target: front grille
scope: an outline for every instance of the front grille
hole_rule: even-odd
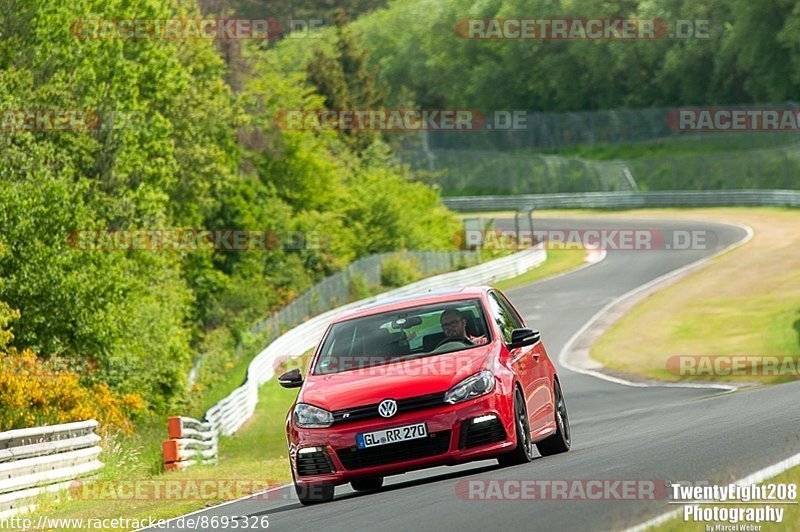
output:
[[[353,448],[337,451],[337,455],[345,468],[351,470],[388,464],[438,455],[445,452],[449,449],[451,430],[446,430],[430,434],[428,437],[363,449]]]
[[[334,471],[333,465],[327,453],[323,451],[316,451],[308,453],[298,453],[296,463],[298,474],[300,476],[309,476],[330,473]]]
[[[380,417],[378,413],[378,403],[368,405],[333,411],[334,425],[377,418]],[[433,407],[445,405],[444,400],[445,393],[439,393],[431,394],[405,399],[397,400],[397,414],[415,411]]]
[[[498,418],[475,424],[470,420],[466,420],[462,425],[459,446],[461,449],[465,449],[498,442],[502,441],[506,439],[506,434],[501,422]]]

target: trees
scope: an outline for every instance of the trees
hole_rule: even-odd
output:
[[[0,110],[87,109],[101,117],[96,127],[75,131],[5,130],[0,139],[0,346],[91,363],[96,371],[81,376],[87,385],[106,383],[117,396],[140,392],[151,411],[163,412],[186,396],[186,378],[194,355],[208,336],[222,329],[233,337],[318,279],[363,254],[403,247],[449,247],[453,220],[430,189],[409,183],[401,170],[386,168],[392,157],[369,144],[362,153],[333,136],[321,132],[276,130],[271,119],[276,111],[294,106],[322,106],[324,98],[315,93],[302,67],[285,62],[280,73],[273,67],[282,60],[279,53],[245,45],[242,55],[248,66],[238,76],[241,92],[236,92],[227,84],[229,69],[212,42],[203,40],[123,39],[79,39],[70,32],[76,20],[93,18],[138,19],[195,18],[201,14],[193,3],[149,0],[134,5],[106,0],[78,0],[68,3],[4,0],[0,18]],[[126,231],[172,228],[239,229],[276,234],[280,243],[288,233],[317,234],[319,246],[275,246],[260,251],[113,251],[83,248],[73,235],[81,230]],[[14,338],[5,331],[13,324]]]
[[[371,62],[380,69],[380,79],[391,87],[390,101],[409,88],[422,108],[524,109],[534,111],[573,111],[638,106],[706,105],[757,102],[779,102],[794,98],[800,88],[794,67],[798,61],[797,30],[798,1],[776,0],[764,4],[737,0],[716,0],[700,3],[684,0],[629,1],[505,0],[476,3],[463,0],[393,2],[388,9],[371,12],[352,24],[364,37],[366,46],[372,51]],[[708,38],[666,38],[650,40],[478,40],[461,38],[456,31],[456,22],[468,18],[574,18],[656,18],[667,22],[673,34],[679,21],[708,21]]]

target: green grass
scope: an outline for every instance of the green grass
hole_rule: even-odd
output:
[[[723,209],[686,211],[681,217],[739,221],[753,227],[754,237],[750,243],[715,259],[711,264],[639,302],[627,315],[610,327],[591,349],[592,357],[610,368],[668,381],[683,380],[753,382],[776,384],[797,379],[796,375],[763,376],[758,374],[738,376],[681,375],[668,369],[670,357],[736,355],[791,357],[800,362],[800,237],[795,229],[800,223],[800,213],[796,209]]]
[[[633,159],[672,156],[719,153],[768,148],[797,143],[797,133],[775,133],[765,134],[761,132],[757,134],[723,133],[687,134],[646,141],[611,144],[577,145],[564,148],[560,150],[542,150],[538,153],[553,153],[558,155],[600,160]]]
[[[466,152],[442,150],[437,152],[437,169],[442,174],[435,179],[442,187],[443,196],[497,194],[532,194],[631,190],[623,169],[627,167],[640,190],[702,190],[768,188],[798,188],[800,184],[796,177],[800,172],[800,151],[795,134],[776,133],[772,134],[724,134],[686,135],[624,144],[578,145],[560,150],[535,150]]]
[[[208,409],[228,395],[242,384],[247,373],[247,369],[252,359],[251,357],[239,357],[231,368],[227,369],[208,389],[203,389],[193,392],[193,404],[190,408],[188,415],[192,417],[201,418]]]
[[[513,278],[495,282],[494,286],[501,290],[507,290],[512,288],[529,284],[572,270],[583,265],[586,253],[584,249],[553,249],[547,251],[547,260],[541,265]]]

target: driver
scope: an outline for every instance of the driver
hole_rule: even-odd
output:
[[[462,340],[466,339],[474,345],[481,345],[487,343],[489,339],[485,336],[473,337],[467,334],[466,327],[467,322],[460,312],[454,309],[446,309],[440,316],[440,323],[445,335],[445,339]]]

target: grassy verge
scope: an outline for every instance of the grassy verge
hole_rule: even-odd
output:
[[[585,249],[551,249],[547,250],[547,260],[541,265],[513,278],[495,282],[494,287],[504,290],[533,283],[574,269],[583,265],[585,257]]]
[[[748,150],[795,144],[797,140],[796,135],[779,132],[770,135],[704,134],[688,134],[644,141],[608,144],[576,145],[557,150],[540,150],[541,153],[546,153],[600,160],[631,159],[701,154],[709,154]]]
[[[800,529],[800,505],[796,504],[785,504],[780,506],[784,511],[784,515],[780,524],[762,523],[762,530],[772,530],[776,529],[785,530],[796,530]],[[730,523],[717,522],[699,523],[687,523],[681,515],[670,520],[659,526],[654,529],[659,532],[682,532],[688,529],[693,530],[707,530],[706,525],[710,526],[712,530],[716,530],[716,525],[730,526]],[[767,482],[762,482],[761,485],[770,484],[794,484],[800,486],[800,467],[795,467],[771,479]],[[764,507],[761,505],[737,505],[734,507],[751,508],[755,508]],[[735,529],[739,529],[737,524]]]
[[[622,214],[627,216],[636,215],[646,211],[644,210],[631,211],[630,209],[556,209],[548,210],[534,210],[534,226],[535,230],[536,219],[547,218],[581,217],[592,216]],[[508,211],[495,211],[463,212],[458,215],[461,220],[473,218],[493,219],[494,218],[508,218],[513,219],[516,211],[510,210]],[[682,213],[686,212],[686,208],[664,208],[657,211],[662,214],[672,212],[677,213]],[[527,225],[527,219],[522,223]],[[651,209],[646,212],[653,212]]]
[[[437,166],[441,174],[436,179],[444,196],[499,194],[548,193],[629,190],[629,184],[623,174],[623,167],[628,169],[641,190],[706,190],[760,188],[798,188],[795,176],[800,168],[800,152],[794,134],[777,133],[773,135],[738,136],[734,135],[682,135],[644,141],[618,144],[588,144],[572,146],[562,150],[545,150],[525,149],[513,151],[483,151],[475,153],[441,150],[437,151]]]
[[[39,515],[69,519],[82,519],[117,517],[131,519],[164,519],[183,514],[273,486],[281,485],[290,481],[284,430],[285,415],[298,392],[281,388],[273,378],[261,388],[255,414],[235,435],[220,438],[219,466],[199,466],[181,471],[162,474],[142,467],[138,460],[139,454],[128,447],[124,449],[116,449],[105,456],[114,463],[107,463],[96,484],[89,482],[72,490],[73,498],[43,500],[33,519],[37,520]],[[127,486],[131,484],[139,488],[144,497],[137,497]],[[160,427],[162,439],[166,437],[164,427]],[[166,482],[175,490],[169,493]]]
[[[798,378],[792,375],[762,376],[757,375],[735,376],[681,375],[667,369],[667,361],[674,356],[753,355],[800,358],[800,233],[800,212],[784,209],[764,208],[760,209],[710,209],[682,211],[679,217],[737,221],[753,227],[754,237],[750,243],[715,259],[711,265],[652,295],[635,306],[632,311],[608,330],[592,349],[591,356],[608,367],[668,381],[689,380],[741,380],[777,383]],[[634,216],[674,216],[673,212],[653,211],[637,211]]]
[[[187,415],[200,419],[208,409],[221,400],[242,384],[246,376],[248,367],[253,357],[237,356],[228,366],[225,371],[221,373],[219,380],[215,381],[208,389],[203,389],[202,385],[197,385]]]

